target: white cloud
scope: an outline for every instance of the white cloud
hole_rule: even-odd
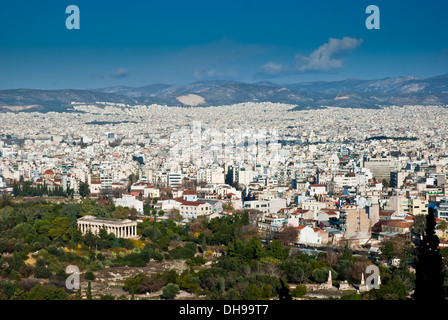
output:
[[[337,70],[343,67],[344,60],[343,57],[352,51],[361,44],[363,40],[349,37],[345,37],[341,39],[330,38],[329,41],[321,46],[309,55],[305,56],[298,54],[295,57],[294,66],[296,70],[300,72],[317,71],[329,72]]]
[[[362,44],[363,39],[345,37],[341,39],[330,38],[328,42],[322,45],[317,49],[308,55],[296,54],[292,63],[288,65],[284,65],[277,63],[271,61],[260,67],[257,76],[266,77],[272,77],[293,74],[297,74],[311,72],[333,72],[343,68],[346,59],[344,57],[360,45]]]
[[[283,66],[284,65],[273,62],[268,62],[260,68],[261,73],[268,75],[277,75],[282,73],[283,71]]]
[[[115,78],[125,78],[129,76],[130,74],[129,70],[125,68],[119,68],[111,75]]]

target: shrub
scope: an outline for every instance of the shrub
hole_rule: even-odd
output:
[[[189,248],[185,247],[177,247],[174,249],[169,251],[169,253],[172,259],[182,259],[186,260],[187,259],[191,259],[194,257],[195,251],[194,251]]]
[[[52,274],[49,268],[48,268],[44,266],[39,266],[35,268],[34,273],[36,278],[49,278]]]
[[[192,266],[199,266],[205,264],[207,260],[205,259],[201,256],[196,256],[186,261],[187,265]]]
[[[147,263],[145,255],[140,254],[136,253],[132,253],[128,255],[126,255],[123,259],[123,261],[127,266],[132,267],[145,267]]]
[[[307,293],[307,289],[306,286],[302,285],[297,285],[295,289],[291,290],[290,293],[293,297],[301,298]]]
[[[57,288],[50,286],[43,286],[40,284],[36,284],[29,292],[25,293],[25,300],[66,300],[69,296],[67,292],[65,292],[65,290],[61,288]]]
[[[343,300],[363,300],[361,295],[355,292],[351,292],[350,294],[342,296],[340,299]]]
[[[158,261],[162,261],[164,258],[160,251],[158,249],[154,250],[154,251],[151,256],[154,260]]]
[[[176,295],[180,293],[179,287],[178,285],[173,283],[170,283],[168,284],[162,288],[162,297],[166,299],[173,299]]]

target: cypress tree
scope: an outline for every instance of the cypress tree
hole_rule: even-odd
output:
[[[416,268],[416,286],[414,296],[416,300],[434,301],[439,301],[444,300],[443,287],[443,266],[442,259],[439,248],[439,238],[435,235],[436,220],[433,212],[433,208],[429,208],[427,217],[426,218],[426,229],[422,239],[418,247],[418,254]]]
[[[281,278],[279,278],[280,284],[280,288],[277,289],[277,292],[279,296],[279,300],[285,300],[287,301],[292,300],[292,295],[291,297],[289,286],[285,280]]]
[[[89,280],[88,284],[86,296],[87,300],[93,300],[91,288],[91,283]]]

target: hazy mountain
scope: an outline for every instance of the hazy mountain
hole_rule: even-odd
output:
[[[105,102],[123,103],[128,105],[145,104],[159,104],[171,106],[214,106],[250,102],[275,102],[291,104],[300,109],[324,106],[368,108],[376,108],[380,106],[417,104],[426,105],[448,105],[448,74],[424,79],[419,79],[413,76],[370,80],[348,79],[340,81],[325,81],[307,82],[292,84],[278,84],[268,81],[262,81],[251,84],[241,82],[220,80],[212,81],[200,81],[184,85],[154,84],[136,88],[121,86],[90,90],[34,90],[28,89],[6,90],[0,90],[0,111],[71,111],[71,102],[95,103],[100,101]]]
[[[338,93],[342,91],[359,92],[370,92],[392,94],[421,93],[448,93],[448,74],[422,79],[413,76],[390,78],[375,80],[348,79],[340,81],[325,81],[307,82],[292,84],[285,84],[286,87],[297,91],[305,91],[329,93]]]
[[[165,90],[170,88],[174,86],[167,84],[153,84],[145,86],[135,88],[123,86],[110,87],[91,90],[96,92],[111,93],[125,96],[133,98],[146,97],[159,96],[157,95],[163,94],[164,90]]]
[[[11,90],[0,90],[0,111],[30,111],[45,112],[54,111],[58,112],[71,110],[71,102],[82,102],[86,103],[105,102],[121,103],[135,105],[137,100],[121,95],[83,90],[74,90],[70,89],[60,90],[45,90],[23,89],[15,89]]]

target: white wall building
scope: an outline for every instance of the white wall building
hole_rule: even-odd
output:
[[[181,204],[180,209],[180,215],[185,218],[194,219],[195,219],[199,216],[204,215],[208,215],[212,213],[212,205],[206,202],[198,201],[185,201]]]
[[[256,200],[248,201],[244,202],[244,209],[255,209],[267,214],[272,213],[276,213],[281,209],[286,207],[287,206],[286,201],[286,199],[259,199],[261,200]]]
[[[314,231],[314,229],[307,226],[301,225],[297,227],[298,233],[298,241],[299,243],[312,244],[320,244],[321,240],[318,233]]]
[[[114,202],[115,206],[119,206],[131,208],[135,208],[138,212],[142,214],[143,212],[143,202],[139,200],[134,196],[129,194],[124,194],[123,193],[122,198],[114,198]]]

